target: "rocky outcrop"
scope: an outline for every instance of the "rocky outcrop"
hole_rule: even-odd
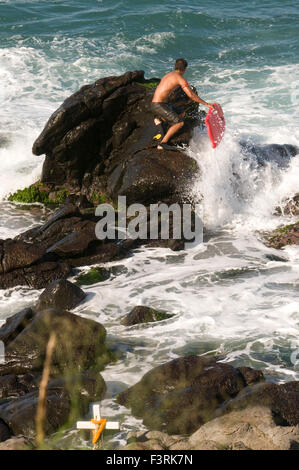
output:
[[[212,445],[219,449],[244,450],[293,450],[299,448],[299,430],[298,426],[278,426],[275,422],[270,408],[257,405],[254,407],[249,407],[244,410],[233,411],[226,415],[215,419],[207,423],[190,437],[189,442],[192,449],[208,449]]]
[[[53,186],[53,190],[61,185],[71,192],[85,194],[90,198],[96,193],[105,193],[116,199],[118,195],[126,195],[129,202],[151,203],[181,192],[195,175],[198,169],[195,161],[183,153],[168,151],[158,151],[145,137],[147,129],[152,126],[153,116],[149,108],[155,86],[159,83],[159,79],[144,80],[144,71],[133,71],[118,77],[107,77],[85,86],[68,98],[64,102],[50,118],[41,134],[33,145],[33,152],[37,155],[46,154],[41,181],[45,184]],[[178,89],[168,99],[187,112],[186,122],[182,132],[172,141],[178,144],[189,143],[194,126],[200,123],[201,119],[197,113],[198,105],[190,100],[182,90]]]
[[[105,343],[106,331],[101,324],[58,309],[36,310],[28,308],[10,317],[0,329],[0,339],[5,345],[5,363],[0,366],[0,440],[4,441],[12,435],[16,436],[20,434],[29,437],[34,437],[35,431],[35,419],[38,400],[39,385],[44,362],[47,344],[51,333],[56,332],[56,344],[53,352],[49,383],[47,389],[47,405],[45,425],[45,433],[50,434],[66,423],[71,415],[73,419],[86,413],[90,402],[100,400],[104,396],[106,389],[105,383],[99,372],[105,365],[113,360],[113,355],[107,348]],[[45,294],[38,303],[41,308],[45,299]],[[66,286],[68,293],[70,288]]]
[[[71,268],[109,262],[129,256],[132,250],[143,244],[167,247],[175,251],[184,249],[184,239],[173,239],[173,220],[170,216],[169,227],[169,240],[162,239],[160,226],[157,240],[150,240],[150,211],[147,207],[147,238],[118,240],[117,238],[101,240],[97,238],[95,227],[100,218],[95,216],[95,208],[89,204],[87,208],[81,205],[81,198],[75,198],[77,203],[67,202],[56,211],[41,225],[35,227],[19,235],[12,240],[0,240],[0,260],[6,260],[0,266],[0,290],[21,285],[38,289],[45,288],[52,282],[67,278],[73,272]],[[127,216],[127,223],[131,220]],[[192,220],[192,231],[194,226]]]
[[[143,306],[135,306],[133,310],[122,319],[121,324],[125,326],[131,326],[137,324],[156,322],[164,320],[174,316],[165,312],[159,311],[149,307]]]
[[[68,277],[72,273],[72,266],[91,264],[110,261],[120,257],[125,251],[115,243],[98,240],[95,231],[96,221],[93,208],[86,213],[73,204],[66,204],[51,215],[45,223],[21,234],[12,240],[6,241],[0,240],[0,255],[7,262],[1,263],[0,276],[0,289],[23,285],[39,289],[44,288],[51,282]]]
[[[243,390],[233,399],[224,405],[221,409],[217,410],[217,415],[220,415],[228,413],[234,410],[243,410],[250,406],[257,406],[259,405],[270,408],[276,424],[284,426],[297,426],[299,423],[299,381],[296,382],[289,382],[281,385],[267,382],[254,385]]]
[[[298,426],[279,426],[275,423],[270,409],[262,406],[257,406],[253,407],[249,407],[244,410],[233,411],[222,417],[213,419],[202,426],[193,434],[188,439],[182,436],[175,435],[171,435],[157,431],[143,431],[136,433],[129,433],[127,439],[127,445],[121,450],[238,450],[294,450],[299,448],[299,430]]]
[[[131,408],[133,415],[139,418],[143,418],[143,423],[150,429],[162,431],[171,434],[191,434],[201,425],[209,421],[215,416],[215,412],[226,402],[237,396],[240,391],[246,387],[263,380],[263,374],[250,368],[235,368],[225,363],[217,362],[215,358],[203,357],[191,355],[168,362],[148,372],[137,384],[118,395],[118,403]]]

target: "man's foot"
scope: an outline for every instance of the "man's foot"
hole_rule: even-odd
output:
[[[158,118],[154,118],[154,121],[155,125],[158,125],[162,123],[163,122],[159,119]]]
[[[158,150],[162,150],[166,148],[164,146],[168,144],[165,142],[160,142],[157,147]]]

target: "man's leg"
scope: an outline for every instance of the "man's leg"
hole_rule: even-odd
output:
[[[166,134],[162,140],[161,143],[167,143],[171,138],[174,135],[183,127],[184,123],[183,121],[181,122],[180,122],[171,126],[168,130]],[[157,149],[161,150],[164,148],[158,144]]]

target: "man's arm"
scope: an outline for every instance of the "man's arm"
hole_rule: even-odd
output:
[[[194,101],[204,105],[208,107],[213,108],[213,105],[202,100],[198,95],[191,91],[190,87],[186,80],[182,77],[182,79],[180,85],[188,97]]]

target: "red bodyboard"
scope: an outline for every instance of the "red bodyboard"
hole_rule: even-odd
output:
[[[210,108],[207,114],[205,121],[209,137],[212,143],[212,147],[215,148],[218,146],[221,141],[225,131],[225,120],[224,116],[223,111],[220,104],[214,103],[214,109]]]

